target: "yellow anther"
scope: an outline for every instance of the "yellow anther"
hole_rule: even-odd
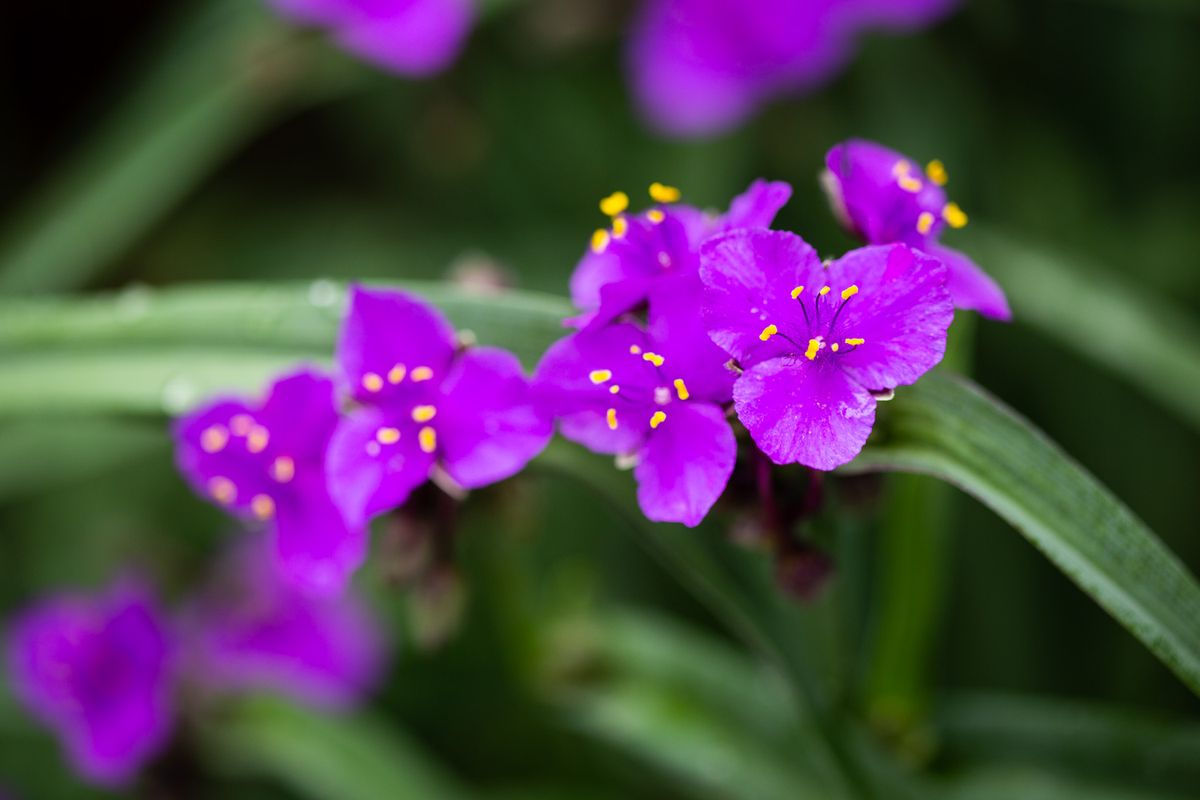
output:
[[[641,355],[644,360],[651,363],[656,367],[662,367],[665,361],[664,357],[653,352],[648,351]]]
[[[945,205],[942,211],[942,215],[945,220],[951,227],[956,229],[964,227],[968,222],[968,217],[956,203],[950,202]]]
[[[389,371],[387,375],[388,382],[394,385],[401,383],[404,379],[406,375],[406,367],[402,364],[395,364]]]
[[[926,174],[932,182],[939,186],[944,186],[948,181],[948,175],[944,165],[939,159],[929,161],[926,167]]]
[[[838,352],[839,348],[839,344],[835,342],[831,344],[831,348],[832,352]]]
[[[655,429],[666,420],[666,414],[661,410],[654,412],[650,419],[650,428]]]
[[[919,193],[923,187],[923,184],[920,180],[909,175],[903,175],[897,181],[898,185],[905,191],[911,193]]]
[[[617,191],[601,200],[599,206],[603,214],[614,217],[622,213],[628,208],[629,202],[629,197],[623,192]]]
[[[818,339],[813,338],[809,340],[807,349],[805,353],[805,357],[810,360],[814,360],[820,348],[821,343]]]
[[[254,425],[254,420],[249,414],[237,414],[230,421],[230,429],[235,435],[244,436],[248,435]]]
[[[628,230],[628,224],[627,219],[623,216],[614,217],[612,228],[614,237],[619,239],[624,237]]]
[[[856,346],[864,344],[865,340],[862,338],[847,338],[844,340],[847,345]]]
[[[362,387],[367,391],[372,393],[380,391],[384,385],[383,378],[379,375],[372,372],[365,373],[361,380]]]
[[[589,380],[596,385],[602,384],[608,381],[612,378],[612,374],[611,370],[603,369],[597,369],[599,370],[594,370],[589,373]]]
[[[426,426],[421,428],[418,433],[418,441],[420,449],[427,454],[431,454],[436,450],[437,442],[436,431],[431,427]]]
[[[606,413],[606,421],[610,430],[616,430],[618,426],[617,413],[615,408],[609,408]]]
[[[412,370],[411,375],[411,379],[415,382],[422,382],[430,380],[433,376],[433,372],[431,368],[427,366],[419,366]]]
[[[615,395],[619,393],[620,389],[619,385],[613,384],[609,389],[610,394]]]
[[[687,400],[690,396],[683,379],[677,377],[673,382],[677,395],[680,400]]]
[[[831,286],[825,285],[819,290],[818,294],[821,296],[826,296],[831,290]]]
[[[803,292],[805,288],[803,285],[798,285],[792,289],[790,294],[792,299],[798,299]]]
[[[642,350],[638,345],[631,345],[629,349],[630,354],[637,355],[641,354]]]
[[[591,248],[594,253],[599,254],[603,253],[606,249],[610,240],[610,235],[608,231],[604,229],[597,229],[593,234],[591,240]]]
[[[859,288],[855,285],[851,285],[845,289],[841,292],[841,299],[846,300],[855,295],[859,292]]]
[[[652,209],[646,212],[647,217],[652,223],[659,224],[665,220],[665,213],[659,209]]]
[[[411,416],[414,422],[421,423],[427,422],[431,420],[436,416],[437,410],[435,406],[431,405],[418,405],[412,409]]]
[[[671,186],[665,185],[659,182],[653,182],[649,188],[649,195],[655,202],[662,203],[673,203],[678,202],[681,198],[681,193],[678,188]]]
[[[246,446],[248,451],[252,453],[260,453],[266,448],[269,442],[269,432],[265,427],[255,425],[251,430],[246,440]]]
[[[214,425],[207,428],[201,433],[200,440],[201,447],[205,452],[210,454],[219,452],[226,446],[229,436],[228,430],[224,426],[218,425]]]
[[[911,172],[912,166],[907,160],[899,160],[893,166],[892,171],[893,177],[900,178],[907,175]]]
[[[923,211],[918,217],[916,227],[917,231],[922,235],[928,234],[932,228],[935,222],[935,218],[933,214],[927,211]]]
[[[285,456],[279,456],[273,462],[271,468],[271,475],[278,483],[286,483],[292,480],[295,474],[295,464],[292,458]]]
[[[760,340],[764,342],[768,341],[770,338],[778,333],[778,327],[774,324],[768,324],[761,332],[759,336]]]
[[[400,440],[401,436],[401,432],[397,429],[393,427],[380,427],[376,432],[375,437],[379,444],[388,445],[394,444]]]
[[[254,495],[251,501],[251,509],[255,517],[261,520],[267,520],[273,517],[275,512],[275,504],[273,500],[270,496],[264,494]]]
[[[207,481],[207,488],[211,496],[219,503],[224,505],[228,505],[234,502],[237,496],[237,490],[235,485],[230,479],[220,476],[216,476]]]

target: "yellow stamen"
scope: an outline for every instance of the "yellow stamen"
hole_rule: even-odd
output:
[[[267,520],[274,516],[275,510],[275,504],[273,500],[270,496],[263,494],[253,496],[251,503],[251,509],[256,518],[263,520]]]
[[[841,292],[841,299],[846,300],[855,295],[859,292],[859,288],[855,285],[851,285],[845,289]]]
[[[623,238],[627,232],[628,228],[628,223],[625,217],[619,216],[614,218],[612,228],[614,237],[618,239]]]
[[[228,505],[232,503],[236,500],[237,492],[236,487],[230,479],[220,476],[215,476],[208,481],[207,487],[210,494],[219,504]]]
[[[911,193],[919,193],[924,186],[921,181],[909,175],[903,175],[897,181],[899,186],[905,191]]]
[[[673,382],[677,395],[680,400],[687,400],[690,396],[683,379],[677,377]]]
[[[612,374],[611,370],[603,369],[597,369],[599,370],[594,370],[589,373],[589,380],[596,385],[602,384],[608,381],[612,378]]]
[[[912,167],[910,163],[904,160],[899,160],[893,166],[892,171],[893,177],[900,178],[909,174]]]
[[[818,339],[813,338],[809,340],[807,349],[804,356],[811,361],[815,359],[817,353],[820,348],[820,343]]]
[[[642,350],[638,345],[631,345],[629,349],[630,354],[636,355],[641,354]]]
[[[200,441],[201,447],[205,452],[210,454],[219,452],[226,446],[229,436],[228,431],[224,426],[218,425],[214,425],[205,429],[201,434]]]
[[[603,253],[606,249],[610,240],[610,235],[608,231],[604,229],[596,229],[591,238],[591,248],[594,253],[599,254]]]
[[[387,375],[388,382],[394,385],[402,382],[406,375],[406,369],[404,365],[400,364],[395,364],[389,371]]]
[[[383,388],[384,384],[383,378],[379,375],[372,372],[365,373],[361,380],[361,384],[366,391],[374,393],[379,391]]]
[[[246,436],[254,426],[254,421],[252,417],[246,414],[237,414],[230,421],[230,428],[235,435],[242,436]]]
[[[650,428],[655,429],[666,420],[666,414],[661,410],[654,412],[650,420]]]
[[[832,352],[838,352],[839,348],[839,344],[835,342],[831,344],[831,348]]]
[[[269,442],[269,432],[264,426],[254,426],[251,430],[247,438],[246,443],[247,450],[252,453],[260,453],[266,448]]]
[[[844,340],[847,345],[856,346],[864,344],[865,340],[862,338],[847,338]]]
[[[399,441],[401,437],[401,433],[398,429],[391,427],[380,427],[376,432],[376,439],[380,444],[389,445],[394,444]]]
[[[764,342],[768,341],[770,338],[778,333],[778,327],[774,324],[768,324],[761,332],[759,336],[760,340]]]
[[[606,413],[606,419],[608,427],[612,430],[616,430],[618,426],[617,413],[615,408],[609,408]]]
[[[659,367],[663,366],[665,360],[663,356],[652,352],[647,351],[642,356],[643,360],[652,363],[655,367]]]
[[[435,429],[427,426],[420,429],[418,433],[418,441],[420,449],[427,454],[433,453],[436,449],[437,438]]]
[[[614,217],[628,209],[629,199],[625,192],[617,191],[601,200],[599,205],[601,212],[608,216]]]
[[[946,222],[953,228],[957,229],[966,226],[968,222],[968,217],[956,203],[952,202],[946,204],[942,211],[942,215]]]
[[[609,389],[610,394],[615,395],[619,393],[620,389],[619,385],[613,384]]]
[[[655,202],[664,203],[671,203],[678,202],[681,198],[681,193],[679,189],[675,187],[662,184],[663,183],[655,182],[649,186],[649,195]]]
[[[805,288],[803,285],[799,285],[791,290],[791,299],[797,299],[802,294]]]
[[[431,405],[418,405],[412,409],[411,415],[414,422],[421,423],[427,422],[431,420],[436,416],[437,410],[435,406]]]
[[[271,469],[272,476],[277,482],[286,483],[292,480],[295,474],[295,464],[292,458],[285,456],[279,456],[273,461]]]
[[[940,160],[934,159],[929,162],[926,167],[926,174],[932,182],[939,186],[944,186],[948,181],[948,175],[944,165]]]
[[[826,296],[831,290],[831,286],[825,285],[820,289],[818,294],[821,296]]]
[[[934,225],[935,219],[934,215],[928,211],[924,211],[919,215],[916,227],[918,232],[922,235],[928,234]]]
[[[646,212],[646,216],[652,223],[659,224],[665,220],[665,213],[658,209],[652,209]]]
[[[419,366],[412,370],[411,375],[411,379],[415,382],[422,382],[430,380],[433,376],[433,372],[431,368],[427,366]]]

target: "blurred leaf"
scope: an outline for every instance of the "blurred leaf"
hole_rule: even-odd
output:
[[[213,771],[258,776],[270,776],[310,800],[430,800],[453,800],[470,796],[413,744],[397,730],[364,715],[325,715],[278,700],[258,698],[242,703],[203,731],[204,750]]]
[[[1116,498],[1026,421],[964,379],[936,371],[899,393],[890,410],[891,438],[868,448],[845,471],[899,470],[929,474],[961,487],[1008,521],[1081,588],[1148,647],[1194,691],[1200,693],[1200,586],[1179,560]]]
[[[1117,786],[1105,781],[1073,776],[1065,776],[1029,768],[1004,767],[974,770],[953,777],[940,787],[939,797],[943,800],[1067,800],[1183,800],[1188,795],[1168,794]]]

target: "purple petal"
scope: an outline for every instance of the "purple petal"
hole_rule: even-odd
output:
[[[281,572],[297,586],[309,592],[328,595],[342,593],[353,572],[366,560],[368,542],[365,516],[358,515],[349,520],[332,498],[326,486],[323,473],[297,481],[296,490],[277,501],[274,531],[275,548]]]
[[[280,454],[286,454],[297,462],[319,464],[323,458],[327,442],[338,422],[338,416],[333,381],[322,373],[314,370],[299,370],[278,379],[272,384],[270,391],[257,417],[270,433],[269,449]]]
[[[721,219],[715,234],[741,228],[766,228],[770,227],[779,211],[788,201],[792,194],[792,187],[784,182],[770,182],[759,178],[743,193],[734,198],[727,213]]]
[[[939,260],[901,244],[881,247],[868,247],[852,251],[831,264],[828,273],[828,282],[839,289],[854,285],[858,292],[844,302],[834,328],[829,329],[828,338],[846,345],[850,339],[863,339],[862,343],[830,356],[857,381],[868,388],[880,390],[911,383],[939,362],[944,354],[947,332],[953,317],[953,306],[946,285],[946,269]]]
[[[367,518],[402,505],[412,491],[426,480],[434,463],[434,455],[420,447],[418,430],[407,417],[398,418],[372,408],[362,408],[343,418],[330,441],[327,456],[327,474],[330,494],[338,499],[349,520]],[[385,434],[381,442],[381,433],[399,432],[399,438],[393,442]]]
[[[1011,321],[1012,314],[1004,292],[994,280],[968,257],[960,252],[937,244],[928,247],[928,252],[944,263],[949,274],[947,285],[956,307],[974,310],[987,317],[1003,321]]]
[[[761,363],[743,373],[734,387],[734,402],[739,417],[760,449],[777,464],[800,463],[813,469],[831,470],[852,460],[860,451],[872,430],[876,403],[869,391],[851,379],[837,364],[836,359],[809,360],[780,358]]]
[[[473,6],[468,0],[357,0],[361,11],[336,32],[336,38],[345,48],[382,67],[404,75],[423,76],[440,71],[451,63],[460,51],[473,19]]]
[[[920,29],[938,21],[956,8],[961,0],[841,0],[834,6],[839,18],[839,24],[853,29],[866,28],[903,32]]]
[[[679,522],[691,527],[699,524],[722,493],[731,475],[736,457],[736,439],[721,407],[706,403],[680,402],[671,404],[666,412],[666,419],[649,435],[634,473],[638,486],[639,505],[648,519],[654,521]]]
[[[545,447],[553,431],[550,416],[534,405],[532,394],[518,359],[512,354],[501,349],[481,347],[470,350],[459,358],[442,386],[444,396],[438,406],[439,437],[442,460],[447,471],[459,484],[467,488],[476,488],[507,478],[520,470]]]
[[[850,140],[832,148],[826,155],[827,176],[825,184],[836,211],[851,232],[871,244],[888,244],[900,242],[920,247],[937,235],[944,226],[941,212],[947,201],[945,193],[940,186],[925,177],[923,169],[918,163],[898,152],[866,140]],[[920,189],[915,192],[906,191],[901,185],[897,169],[906,169],[906,175],[919,183]],[[923,235],[918,229],[918,221],[923,213],[930,214],[932,227]]]
[[[661,282],[651,295],[647,331],[657,351],[664,355],[670,376],[682,378],[692,398],[717,403],[727,403],[731,398],[735,373],[727,366],[730,356],[709,338],[700,312],[704,288],[697,278],[689,276]]]

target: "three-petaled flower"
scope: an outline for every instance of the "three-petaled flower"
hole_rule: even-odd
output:
[[[710,337],[738,361],[743,370],[733,389],[734,409],[760,449],[778,464],[798,462],[814,469],[830,470],[853,459],[865,443],[874,423],[876,394],[913,382],[942,359],[953,312],[944,267],[939,260],[903,245],[861,248],[825,266],[812,248],[795,234],[771,231],[739,231],[709,242],[702,251],[701,276],[705,285],[703,311]]]

